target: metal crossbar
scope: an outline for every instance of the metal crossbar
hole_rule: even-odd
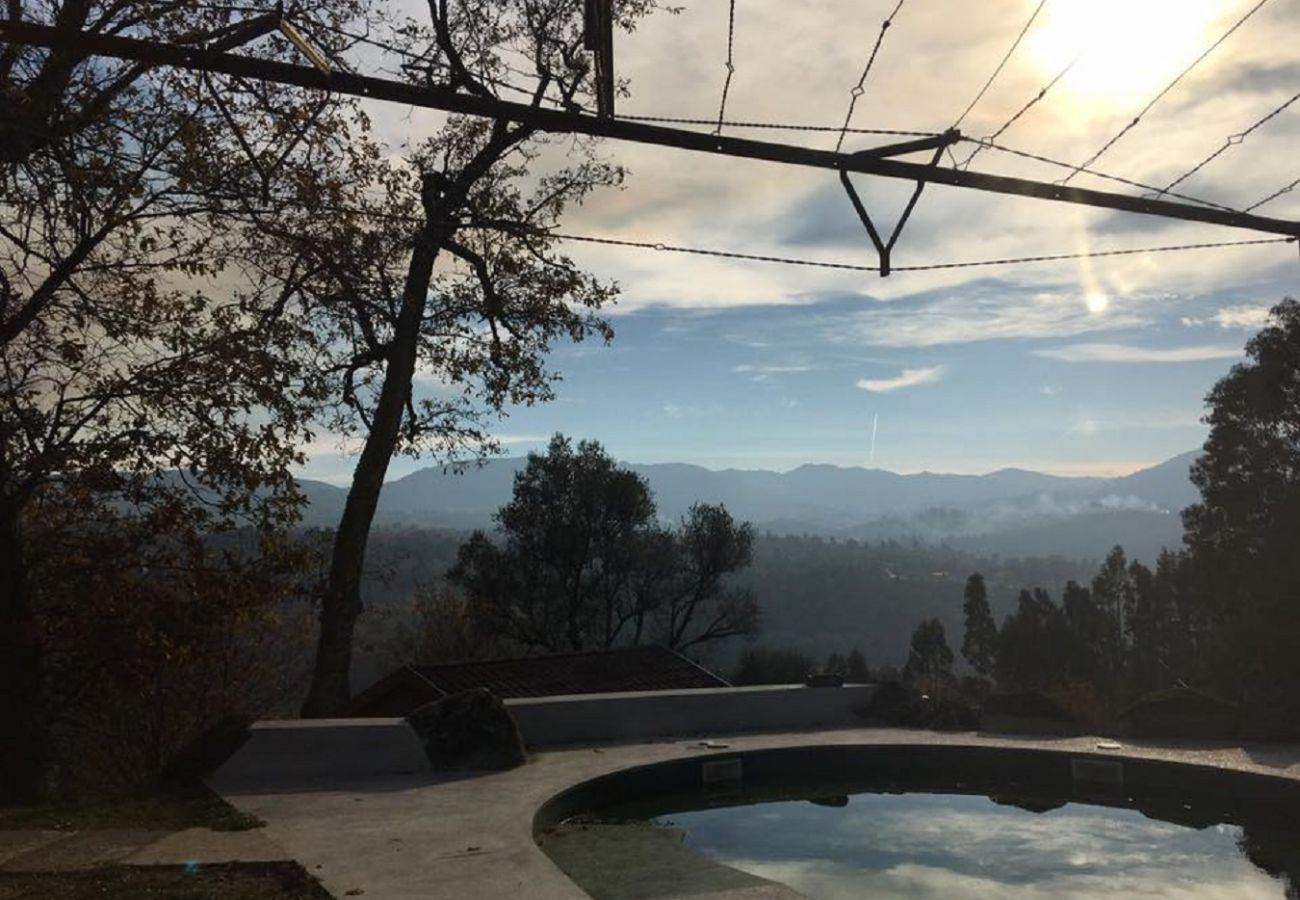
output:
[[[1161,200],[911,162],[870,152],[843,153],[786,144],[751,140],[547,108],[459,92],[447,87],[424,86],[335,70],[326,72],[316,68],[207,49],[111,35],[66,30],[32,23],[0,21],[0,41],[52,48],[211,73],[222,73],[360,97],[522,123],[546,132],[583,134],[692,151],[907,180],[1197,222],[1291,237],[1300,236],[1300,222]]]

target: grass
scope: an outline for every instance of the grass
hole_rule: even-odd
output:
[[[87,799],[73,802],[57,801],[28,806],[0,807],[0,830],[26,829],[79,830],[114,828],[141,828],[159,830],[177,830],[200,827],[221,831],[247,830],[263,825],[262,821],[231,806],[200,782],[162,784],[149,791],[122,796]]]
[[[319,883],[295,862],[275,863],[233,863],[209,865],[195,868],[182,866],[113,866],[81,871],[48,873],[0,873],[0,900],[147,900],[330,900],[330,896]]]

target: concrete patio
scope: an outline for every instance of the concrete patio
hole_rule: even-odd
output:
[[[578,900],[588,896],[564,875],[533,839],[533,817],[541,805],[570,786],[623,768],[720,752],[803,746],[905,744],[1062,750],[1204,765],[1300,780],[1300,747],[1211,745],[1186,742],[1115,743],[1096,737],[1037,739],[966,733],[951,734],[897,729],[841,728],[738,735],[707,734],[712,746],[701,746],[701,737],[600,744],[544,750],[533,754],[528,764],[509,772],[456,776],[425,771],[395,772],[413,758],[402,749],[385,751],[386,774],[360,775],[365,763],[358,755],[339,761],[346,773],[281,774],[274,778],[258,777],[237,756],[214,777],[213,786],[232,804],[267,821],[265,837],[301,863],[335,895],[400,900],[533,900]],[[698,900],[774,900],[798,896],[778,885],[760,884],[689,895]],[[324,739],[328,729],[374,728],[376,721],[300,722],[277,726],[315,728],[314,739]],[[395,728],[401,720],[379,725]]]

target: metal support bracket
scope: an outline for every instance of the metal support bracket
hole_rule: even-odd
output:
[[[279,31],[322,75],[329,76],[333,69],[326,56],[286,19],[282,4],[278,4],[276,10],[234,23],[203,36],[202,40],[208,51],[223,52],[244,45],[272,31]],[[296,129],[283,149],[268,166],[263,164],[260,153],[253,148],[220,94],[209,72],[200,69],[202,79],[223,118],[234,134],[242,150],[255,169],[260,180],[263,203],[267,200],[273,178],[319,117],[331,99],[329,91],[314,106],[304,123]],[[233,74],[229,77],[243,83],[239,76]]]
[[[281,151],[268,166],[263,163],[260,153],[254,149],[219,92],[209,73],[201,72],[201,77],[221,115],[234,135],[244,153],[256,171],[260,181],[262,202],[268,201],[271,183],[288,158],[307,134],[331,100],[331,96],[327,91],[314,106],[307,118],[293,133]],[[238,76],[230,76],[235,79],[242,81]]]
[[[274,11],[255,16],[226,26],[198,37],[208,51],[224,52],[241,47],[273,31],[277,31],[290,41],[302,56],[324,75],[328,76],[332,71],[332,66],[326,55],[303,35],[286,16],[281,5]]]
[[[457,91],[449,87],[361,75],[336,65],[328,76],[315,67],[210,50],[205,47],[159,42],[0,18],[0,43],[70,50],[83,56],[96,56],[243,77],[261,82],[313,88],[361,98],[527,124],[537,130],[561,134],[580,134],[717,155],[864,174],[913,182],[921,180],[965,189],[1221,226],[1289,237],[1300,237],[1300,222],[1217,207],[1149,198],[909,161],[892,157],[879,158],[578,113]]]
[[[223,52],[239,47],[280,27],[283,15],[279,12],[264,14],[229,25],[203,36],[204,43],[209,50]]]
[[[611,119],[614,115],[614,100],[615,94],[613,52],[613,19],[612,0],[584,0],[584,49],[592,52],[595,60],[595,89],[598,117]]]
[[[841,168],[838,174],[853,206],[879,256],[881,278],[891,274],[891,253],[927,182],[918,178],[911,196],[887,241],[883,240],[877,230],[851,180],[847,169]],[[953,129],[937,137],[867,149],[851,155],[857,159],[878,158],[925,149],[934,149],[934,154],[928,166],[932,169],[936,167],[945,149],[960,138],[960,133]]]

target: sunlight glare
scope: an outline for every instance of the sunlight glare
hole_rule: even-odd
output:
[[[1047,78],[1052,78],[1076,57],[1080,58],[1060,84],[1080,102],[1107,106],[1135,102],[1160,89],[1203,50],[1212,38],[1211,26],[1227,4],[1224,0],[1048,0],[1045,21],[1029,38],[1030,52]]]
[[[1085,304],[1090,313],[1097,315],[1104,313],[1109,307],[1110,301],[1107,295],[1100,292],[1094,291],[1088,293],[1085,298]]]

